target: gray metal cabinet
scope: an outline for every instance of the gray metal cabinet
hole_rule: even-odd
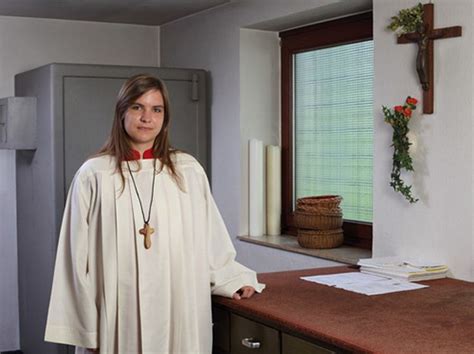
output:
[[[67,347],[44,342],[43,338],[49,300],[58,237],[67,190],[76,171],[83,161],[101,147],[109,133],[114,112],[115,100],[121,85],[130,76],[141,73],[148,73],[159,77],[164,80],[169,90],[171,103],[171,123],[170,136],[172,145],[195,156],[209,173],[209,120],[206,90],[206,72],[202,70],[119,66],[62,64],[50,64],[15,76],[15,95],[37,97],[36,150],[19,150],[16,155],[19,283],[20,311],[20,341],[23,354],[52,354],[68,352]],[[68,353],[74,353],[70,347]]]

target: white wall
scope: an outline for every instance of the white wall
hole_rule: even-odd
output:
[[[437,40],[434,46],[435,78],[434,115],[422,115],[418,108],[410,126],[416,138],[416,150],[414,154],[415,173],[413,179],[408,174],[408,181],[413,181],[415,194],[421,198],[416,205],[411,205],[389,187],[389,180],[391,164],[391,128],[383,122],[383,116],[380,108],[382,104],[390,106],[401,104],[407,95],[423,97],[417,80],[415,68],[416,44],[397,45],[394,33],[384,29],[390,18],[401,9],[416,5],[418,1],[400,0],[396,1],[374,0],[375,79],[374,112],[375,119],[374,168],[374,256],[397,254],[407,256],[433,257],[447,262],[456,278],[474,281],[473,264],[473,179],[473,50],[472,25],[473,21],[472,2],[468,0],[437,0],[434,6],[435,16],[434,23],[436,28],[462,25],[463,37]]]
[[[159,28],[155,27],[72,21],[38,19],[0,16],[0,97],[14,96],[14,75],[33,68],[53,62],[150,66],[159,66]],[[4,351],[18,349],[18,306],[17,273],[15,165],[15,151],[0,150],[0,351]]]
[[[161,61],[164,66],[203,68],[210,71],[211,80],[212,156],[212,182],[214,196],[232,237],[247,232],[245,219],[248,212],[246,182],[240,179],[247,177],[246,152],[245,141],[250,135],[270,143],[276,143],[276,128],[279,123],[278,106],[264,107],[264,103],[278,104],[275,94],[278,88],[274,87],[263,93],[264,82],[258,83],[259,78],[269,83],[276,84],[276,80],[269,77],[274,71],[275,61],[269,61],[265,64],[266,55],[275,51],[274,44],[267,41],[269,37],[275,39],[276,33],[261,34],[251,39],[251,32],[241,31],[241,28],[260,28],[271,29],[275,31],[293,26],[303,18],[307,21],[309,13],[315,18],[322,13],[333,16],[355,12],[361,5],[366,6],[366,1],[311,0],[286,1],[282,0],[242,0],[161,26]],[[235,242],[240,261],[260,272],[265,271],[334,265],[336,263],[270,249],[241,242]],[[250,53],[249,48],[256,48],[261,43],[261,53]],[[240,104],[242,100],[250,105],[241,109]],[[245,72],[240,71],[245,63]],[[249,77],[257,73],[259,77]]]

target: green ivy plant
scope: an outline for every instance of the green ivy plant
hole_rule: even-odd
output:
[[[386,28],[395,32],[399,36],[408,33],[417,31],[420,32],[424,30],[423,25],[423,6],[420,2],[419,4],[411,8],[405,9],[400,10],[397,16],[391,17],[391,23]]]
[[[392,145],[394,149],[390,186],[397,192],[401,193],[410,203],[415,203],[419,200],[412,196],[411,185],[406,185],[401,176],[401,170],[404,169],[407,171],[414,171],[411,157],[409,153],[409,148],[411,144],[407,136],[408,132],[409,132],[408,123],[412,115],[412,111],[416,109],[417,99],[408,96],[405,101],[404,105],[395,106],[392,110],[383,105],[382,108],[386,122],[392,126],[393,130],[392,141]]]

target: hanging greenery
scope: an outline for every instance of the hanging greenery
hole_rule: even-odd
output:
[[[392,143],[394,150],[390,185],[395,191],[400,193],[411,203],[415,203],[419,200],[413,197],[411,190],[411,186],[405,184],[401,177],[401,170],[404,169],[407,171],[414,171],[411,157],[409,153],[409,148],[411,144],[407,136],[409,131],[408,124],[412,115],[412,111],[416,109],[417,99],[408,96],[403,106],[402,105],[396,106],[392,109],[382,106],[382,108],[385,118],[385,122],[389,123],[393,128]]]
[[[423,6],[420,2],[419,4],[411,8],[405,9],[400,10],[397,16],[391,17],[391,23],[386,27],[395,32],[399,36],[407,33],[419,31],[420,32],[424,31],[423,24]]]

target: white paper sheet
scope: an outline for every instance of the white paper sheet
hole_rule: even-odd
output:
[[[375,281],[379,281],[387,278],[382,277],[358,272],[350,272],[346,273],[342,273],[325,275],[301,277],[301,279],[325,285],[332,286],[337,286],[346,284],[368,282]]]
[[[304,280],[338,288],[366,295],[377,295],[403,291],[415,290],[428,287],[428,286],[410,282],[357,272],[351,272],[347,273],[342,273],[327,275],[312,276],[300,277]]]

